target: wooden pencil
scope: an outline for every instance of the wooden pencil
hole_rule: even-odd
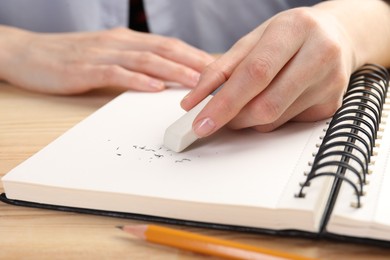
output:
[[[117,227],[124,231],[144,240],[155,243],[168,246],[182,249],[207,255],[216,256],[228,259],[286,259],[303,260],[314,259],[297,255],[254,246],[216,238],[185,231],[178,230],[155,225],[133,225],[129,226],[123,226]]]

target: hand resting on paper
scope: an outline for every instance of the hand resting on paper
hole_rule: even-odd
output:
[[[239,40],[230,50],[208,66],[202,74],[198,85],[181,102],[182,108],[189,110],[222,84],[225,85],[198,115],[193,124],[193,131],[200,137],[208,136],[225,125],[235,129],[252,127],[261,132],[271,131],[290,120],[301,121],[314,121],[331,117],[341,104],[351,73],[365,63],[376,63],[389,67],[390,63],[390,6],[383,1],[351,0],[342,0],[338,1],[326,1],[312,7],[291,9],[276,15]]]
[[[109,86],[114,86],[143,91],[158,91],[165,88],[164,81],[173,81],[188,87],[194,87],[198,81],[200,73],[214,58],[208,54],[189,45],[179,40],[151,34],[138,32],[123,28],[119,28],[97,32],[67,33],[35,33],[11,27],[0,25],[0,78],[22,88],[38,92],[58,94],[75,94],[85,92],[91,89]]]

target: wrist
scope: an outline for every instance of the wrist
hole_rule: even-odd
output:
[[[336,17],[341,29],[348,40],[347,42],[350,46],[354,59],[353,70],[366,63],[376,63],[390,68],[390,53],[389,49],[390,43],[390,5],[382,0],[336,0],[323,2],[313,7],[326,11]]]
[[[26,41],[25,39],[30,33],[24,30],[12,27],[0,25],[0,80],[8,80],[7,76],[10,70],[15,70],[12,65],[14,60],[18,58],[20,59],[20,50],[26,48]]]

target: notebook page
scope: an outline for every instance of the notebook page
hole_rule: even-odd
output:
[[[250,129],[239,131],[232,131],[224,129],[212,137],[198,142],[182,153],[176,154],[162,146],[163,135],[166,128],[184,113],[178,104],[187,91],[178,89],[154,93],[126,92],[71,129],[48,146],[10,172],[2,180],[8,198],[52,204],[145,214],[182,219],[270,228],[295,228],[295,221],[287,221],[292,215],[277,214],[278,203],[290,179],[295,175],[303,176],[300,164],[306,165],[313,155],[309,152],[314,146],[323,127],[320,123],[291,123],[271,133],[260,134]],[[312,218],[315,200],[299,200],[308,218]],[[305,227],[313,231],[315,227]]]

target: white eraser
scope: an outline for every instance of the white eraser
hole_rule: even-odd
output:
[[[164,146],[171,150],[175,152],[181,152],[195,141],[198,139],[198,138],[192,129],[192,125],[195,118],[206,105],[213,96],[214,95],[209,95],[203,100],[199,103],[193,108],[182,116],[166,129],[164,137]]]

